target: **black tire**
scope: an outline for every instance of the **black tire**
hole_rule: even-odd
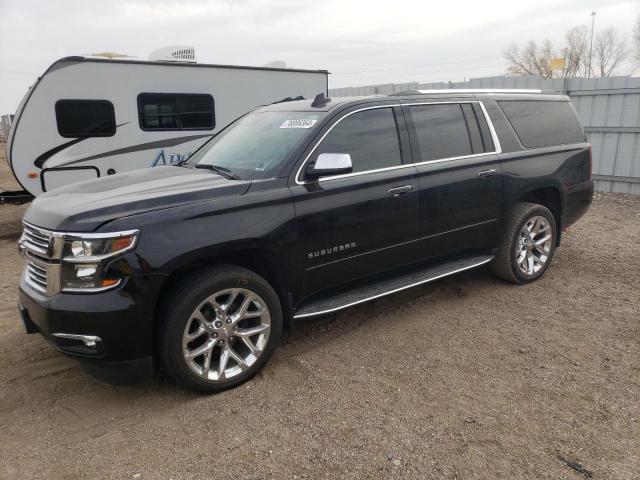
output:
[[[277,346],[281,337],[283,320],[280,302],[274,290],[264,278],[245,268],[227,265],[221,265],[197,271],[190,276],[160,305],[161,311],[157,340],[157,354],[164,370],[176,382],[189,389],[204,393],[216,393],[236,386],[250,379],[266,364]],[[206,299],[215,293],[232,288],[242,288],[258,295],[266,303],[271,324],[267,342],[257,360],[241,373],[229,379],[214,381],[198,376],[188,365],[184,355],[182,343],[187,323],[196,309]]]
[[[557,236],[557,228],[555,219],[551,212],[544,206],[532,203],[517,203],[513,210],[502,237],[497,256],[491,264],[493,272],[500,278],[514,283],[523,284],[536,280],[544,273],[551,263],[555,252]],[[516,254],[519,244],[520,233],[527,222],[537,216],[544,217],[549,223],[552,235],[549,253],[545,262],[538,271],[528,274],[522,271],[517,265]]]

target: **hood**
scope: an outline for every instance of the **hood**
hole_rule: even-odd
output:
[[[36,198],[25,214],[24,220],[42,228],[61,231],[91,232],[104,223],[122,217],[191,203],[244,194],[250,185],[251,181],[229,180],[211,171],[168,166],[141,169],[73,184],[44,193]]]

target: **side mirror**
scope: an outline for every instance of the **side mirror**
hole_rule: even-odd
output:
[[[340,153],[321,153],[318,157],[315,163],[307,165],[306,170],[306,178],[317,178],[327,176],[350,173],[353,171],[352,162],[350,154]]]

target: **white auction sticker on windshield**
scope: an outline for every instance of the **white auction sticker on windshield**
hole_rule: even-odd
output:
[[[312,119],[292,119],[290,120],[286,120],[279,128],[283,129],[286,128],[300,128],[307,129],[312,127],[318,120]]]

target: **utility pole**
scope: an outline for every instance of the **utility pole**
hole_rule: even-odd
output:
[[[589,70],[587,74],[587,76],[592,76],[593,78],[592,59],[592,49],[593,45],[594,29],[594,25],[596,13],[595,11],[592,11],[590,15],[592,16],[591,35],[590,43],[589,56]]]

